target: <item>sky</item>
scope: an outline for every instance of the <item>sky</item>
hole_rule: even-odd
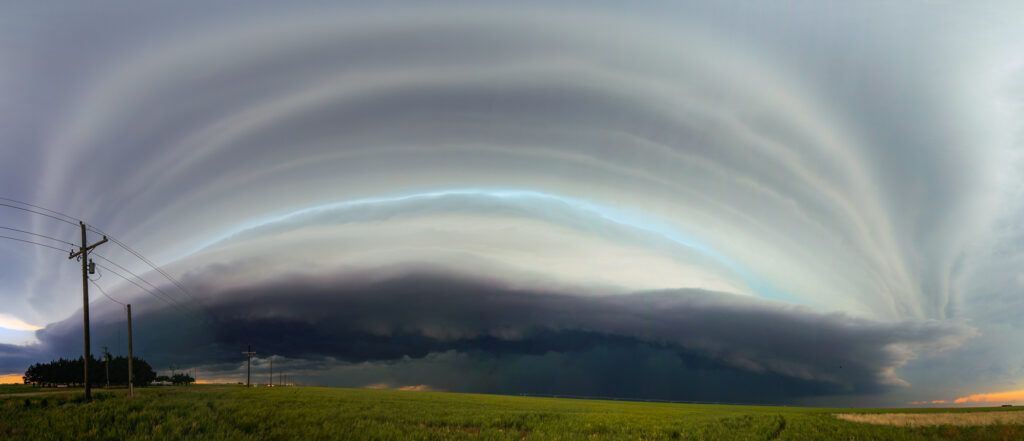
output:
[[[0,379],[16,379],[31,363],[81,355],[81,265],[65,255],[81,239],[77,219],[90,224],[89,241],[117,238],[96,248],[90,307],[93,351],[126,352],[123,302],[133,304],[134,350],[159,370],[195,367],[206,380],[244,381],[246,344],[254,345],[257,381],[272,361],[295,382],[339,386],[839,406],[987,405],[1024,402],[1024,197],[1024,26],[1019,2],[885,1],[727,1],[670,2],[191,2],[7,2],[0,5],[0,193],[0,235],[59,248],[0,239]],[[126,245],[166,273],[166,277],[120,245]]]

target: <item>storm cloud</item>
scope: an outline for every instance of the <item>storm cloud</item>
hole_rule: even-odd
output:
[[[114,299],[137,306],[139,353],[163,363],[192,363],[231,373],[242,343],[309,366],[331,384],[431,384],[449,390],[520,392],[555,390],[539,378],[561,378],[575,393],[654,394],[652,378],[672,387],[671,397],[713,396],[699,384],[745,384],[735,399],[872,393],[892,404],[1015,388],[1024,377],[1019,341],[1024,256],[1021,103],[1024,82],[1019,5],[1007,1],[978,5],[909,1],[896,3],[703,1],[626,5],[610,2],[438,2],[336,2],[142,5],[116,1],[5,5],[0,23],[0,195],[69,214],[131,246],[190,288],[185,293],[114,242],[98,247],[96,282]],[[0,240],[0,343],[38,355],[75,355],[81,279],[65,250],[80,239],[76,224],[3,207],[0,225],[56,238],[9,234],[50,244],[61,251]],[[109,343],[124,312],[94,290],[95,332]],[[11,355],[2,362],[11,373],[28,357]]]
[[[173,308],[150,310],[136,316],[137,346],[149,348],[154,364],[203,365],[205,372],[216,375],[218,368],[236,368],[240,349],[255,341],[258,354],[285,358],[292,367],[329,360],[350,365],[378,363],[376,383],[410,381],[448,390],[474,390],[482,367],[521,363],[524,371],[511,375],[507,365],[491,376],[502,385],[483,388],[491,392],[541,392],[633,397],[663,387],[658,398],[712,399],[715,392],[735,400],[744,395],[781,400],[810,395],[873,393],[907,384],[896,371],[920,351],[936,351],[956,347],[975,333],[971,328],[936,322],[885,323],[745,297],[699,290],[678,290],[599,296],[582,293],[539,292],[510,289],[497,282],[437,274],[415,273],[369,281],[357,277],[311,280],[295,277],[274,283],[210,293],[201,315],[192,318]],[[80,344],[76,319],[64,325],[52,325],[38,334],[43,344],[55,351],[73,353]],[[327,383],[363,386],[352,381],[374,377],[366,372],[351,377],[342,369],[332,373],[330,363],[306,373]],[[111,341],[118,317],[95,323],[97,341]],[[433,364],[436,373],[411,375],[419,364]],[[624,377],[646,385],[632,392],[618,380]],[[578,378],[564,384],[559,378]],[[204,324],[184,327],[175,323]]]

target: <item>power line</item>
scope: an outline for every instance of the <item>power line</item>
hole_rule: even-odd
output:
[[[115,266],[121,270],[126,272],[160,293],[164,295],[167,298],[173,300],[174,298],[158,287],[137,274],[129,270],[123,266],[101,255],[93,253],[93,256],[103,260]]]
[[[190,314],[196,314],[195,312],[187,308],[162,291],[168,299],[164,298],[127,277],[101,264],[96,265],[118,276],[158,299],[169,305],[177,307]],[[7,239],[39,246],[62,252],[67,252],[67,250],[41,243],[29,240],[13,237],[0,235],[0,239]],[[112,261],[102,256],[95,255],[123,269],[130,274],[148,284],[145,280]],[[112,300],[123,305],[123,303],[113,299],[100,287],[101,294],[102,293]],[[95,281],[90,280],[97,286]]]
[[[0,200],[3,200],[31,207],[59,215],[77,222],[81,220],[79,219],[61,212],[43,207],[22,201],[10,198],[0,197]]]
[[[140,253],[133,249],[116,238],[94,227],[88,227],[93,231],[108,237],[113,242],[121,247],[141,260],[153,269],[165,277],[180,290],[202,306],[201,300],[173,277],[154,263]]]
[[[195,310],[186,307],[187,304],[179,303],[176,298],[149,281],[121,265],[101,255],[93,254],[96,257],[106,261],[136,278],[164,296],[172,303],[180,308],[188,310],[191,313],[201,318]],[[145,289],[155,296],[152,292],[147,289],[140,286],[141,289]],[[102,267],[109,270],[106,266],[98,265]],[[125,277],[118,274],[118,275],[127,280]]]
[[[118,239],[95,227],[91,226],[86,227],[97,234],[101,234],[108,238],[114,243],[136,257],[168,280],[173,284],[183,293],[191,298],[190,305],[196,305],[208,317],[202,317],[192,309],[187,310],[201,320],[213,322],[216,316],[206,307],[200,299],[181,283],[157,265],[137,251]],[[160,292],[177,304],[174,297],[169,294],[155,285],[112,261],[104,257],[98,255],[96,256],[104,259],[136,277]],[[180,304],[179,307],[185,309]]]
[[[0,238],[8,239],[23,242],[45,247],[59,251],[63,252],[67,250],[65,250],[36,242],[5,236],[0,236]],[[91,282],[108,298],[113,301],[122,305],[124,305],[124,303],[118,301],[107,294],[95,281],[90,279]],[[5,227],[0,227],[1,228]]]
[[[112,301],[119,304],[125,307],[125,303],[119,301],[108,295],[106,291],[102,289],[102,288],[96,281],[90,280],[97,289],[105,296]]]
[[[194,312],[188,309],[181,304],[173,300],[173,298],[167,299],[158,295],[153,291],[137,283],[128,277],[123,275],[112,269],[100,264],[96,265],[125,280],[158,299],[172,306],[176,306],[186,312],[194,314]]]
[[[110,268],[100,264],[96,265],[114,274],[156,298],[171,306],[174,306],[189,314],[193,315],[200,320],[204,319],[194,311],[188,308],[163,291],[156,288],[161,293],[168,297],[166,299],[149,289],[137,283],[128,277],[117,272]],[[29,240],[13,237],[0,235],[0,239],[6,239],[35,245],[59,251],[63,253],[68,251],[67,250],[41,243]],[[95,256],[101,258],[122,269],[147,284],[152,285],[149,282],[114,262],[102,256],[97,255]],[[115,300],[108,295],[100,288],[102,293],[115,302],[124,304]]]
[[[183,312],[191,315],[202,322],[205,319],[195,311],[184,304],[180,303],[172,297],[168,296],[166,298],[159,295],[155,292],[137,283],[130,278],[106,266],[99,264],[96,265],[125,280],[154,297],[162,301],[168,305],[176,307]],[[131,273],[132,274],[137,278],[139,277]]]
[[[97,264],[96,266],[104,269],[119,277],[128,282],[134,285],[140,289],[148,293],[158,299],[170,305],[177,305],[177,304],[163,297],[158,295],[151,290],[137,283],[133,280],[128,277],[117,272],[112,269],[101,264]]]
[[[166,278],[180,290],[202,306],[199,298],[173,277],[140,253],[118,239],[107,234],[95,226],[87,225],[87,229],[102,235],[106,236],[113,242],[138,258]],[[82,221],[73,216],[54,210],[12,198],[0,197],[0,200],[12,202],[52,213],[77,222]],[[45,216],[73,225],[77,223],[44,213],[21,207],[0,203],[0,205],[26,211]],[[143,279],[148,284],[156,289],[156,286]],[[69,242],[63,242],[73,246],[75,245]],[[49,238],[56,240],[61,241],[59,239]]]
[[[113,242],[139,259],[166,278],[180,290],[188,296],[208,314],[212,317],[212,315],[201,302],[199,298],[169,274],[143,255],[118,239],[111,237],[101,230],[91,225],[86,225],[87,230],[106,236]],[[76,217],[54,210],[12,198],[0,197],[0,200],[11,202],[44,211],[53,214],[49,214],[31,209],[3,203],[0,206],[7,207],[32,213],[77,226],[75,222],[66,219],[83,222]],[[150,290],[129,279],[123,275],[106,267],[101,266],[150,294],[160,299],[166,303],[174,305],[189,313],[197,314],[193,311],[185,307],[172,296],[152,283],[113,261],[102,256],[97,256],[125,271],[164,295],[169,301],[157,295]],[[50,239],[74,246],[75,244],[48,236],[7,227],[0,227],[1,228]],[[12,237],[0,236],[0,237],[33,244],[61,251],[65,250],[36,242]],[[65,220],[56,216],[63,216]]]
[[[36,245],[44,247],[63,252],[67,252],[68,250],[63,249],[48,245],[28,240],[13,237],[5,236],[0,236],[0,238],[12,240],[27,243]]]
[[[75,246],[77,244],[60,239],[45,235],[10,227],[6,227],[0,226],[0,229],[10,230],[39,237],[45,238],[56,241],[61,242],[68,245]]]
[[[26,208],[8,204],[0,203],[0,206],[2,206],[20,210],[44,216],[50,218],[72,225],[77,225],[73,222],[69,221],[65,219],[41,212]]]
[[[187,294],[191,295],[191,293],[173,278],[148,259],[116,238],[109,237],[111,241],[118,245],[141,260],[167,278]],[[0,200],[12,202],[46,211],[76,221],[80,221],[79,219],[61,212],[11,198],[0,197]],[[7,204],[0,203],[0,206],[4,206],[29,212],[45,216],[74,225],[76,223],[47,214],[25,208]],[[39,234],[7,227],[0,227],[0,228],[7,229],[54,240],[73,246],[77,246],[73,243],[51,237]],[[95,227],[90,225],[86,225],[87,229],[105,236],[109,236],[104,232]],[[132,274],[158,290],[156,286],[134,274]],[[131,272],[108,259],[104,259],[113,264],[126,271]]]

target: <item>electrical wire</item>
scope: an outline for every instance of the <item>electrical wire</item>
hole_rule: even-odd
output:
[[[87,229],[103,236],[138,258],[170,281],[184,293],[191,297],[191,301],[187,300],[187,304],[179,303],[176,297],[123,266],[102,255],[95,253],[90,254],[106,261],[136,278],[160,293],[175,306],[194,315],[202,321],[210,321],[214,318],[214,314],[193,294],[175,279],[144,256],[119,240],[93,226],[87,225]],[[204,313],[208,317],[204,317],[188,306],[198,306],[200,311]],[[114,273],[128,281],[128,278],[115,272]],[[152,291],[146,290],[155,296]],[[133,282],[136,286],[140,286]]]
[[[125,280],[135,285],[141,289],[162,300],[173,306],[180,306],[180,304],[168,302],[162,298],[131,280],[106,267],[101,265],[97,265],[121,277]],[[58,251],[65,252],[65,250],[45,244],[27,240],[6,236],[0,236],[0,238],[12,240],[36,245],[52,249]],[[97,286],[103,294],[115,302],[124,304],[115,300],[111,297],[101,288],[95,282],[95,280],[89,279],[93,284]]]
[[[78,225],[73,222],[48,214],[26,208],[8,204],[0,203],[0,206],[2,206],[20,210],[44,216],[50,218],[72,225]]]
[[[197,314],[192,310],[173,300],[173,298],[169,300],[156,294],[155,292],[137,283],[133,280],[126,276],[121,274],[114,270],[101,264],[96,265],[106,270],[132,284],[156,298],[164,302],[170,306],[176,307],[186,313],[191,314],[197,318],[202,319],[202,317]]]
[[[73,246],[76,246],[76,244],[60,239],[45,235],[22,230],[16,228],[0,226],[0,229],[10,230],[39,237],[45,238]]]
[[[140,260],[166,278],[187,296],[191,297],[193,302],[201,307],[208,315],[213,316],[202,303],[198,297],[173,277],[150,260],[118,239],[91,225],[86,225],[87,229],[104,236]],[[79,222],[84,222],[76,217],[54,210],[12,198],[0,197],[1,200],[23,205],[47,212],[52,214],[45,213],[31,209],[3,203],[0,205],[40,215],[72,225],[78,225],[68,219]],[[169,299],[170,303],[194,314],[194,312],[186,308],[173,297],[165,291],[115,262],[100,255],[96,256],[114,265],[158,291]],[[152,291],[138,284],[121,274],[106,267],[99,265],[157,298],[167,302],[164,298],[157,295]],[[75,244],[51,237],[12,228],[0,227],[61,242],[75,247]],[[64,250],[36,242],[5,236],[0,237],[30,243],[62,251]],[[56,216],[63,216],[65,220]]]
[[[199,298],[173,277],[140,253],[114,237],[91,225],[86,225],[87,229],[104,236],[142,261],[166,278],[180,290],[187,295],[194,301],[199,302]],[[79,222],[83,222],[80,219],[61,212],[12,198],[0,197],[0,200],[11,202],[31,207],[51,213]],[[61,219],[54,216],[29,209],[5,204],[0,205],[26,211],[45,216],[74,225],[74,223],[65,219]],[[68,242],[64,242],[70,245],[75,246],[75,244]],[[155,286],[146,281],[146,283],[156,288]],[[56,240],[61,241],[59,239],[49,238]]]
[[[81,220],[79,219],[61,212],[43,207],[22,201],[10,198],[0,197],[0,201],[1,200],[12,202],[19,204],[24,205],[59,215],[77,222],[81,222]]]
[[[96,264],[97,267],[102,268],[108,271],[126,281],[132,284],[156,298],[171,306],[181,306],[172,300],[159,295],[153,291],[139,284],[135,281],[128,277],[108,267],[101,264]]]
[[[154,290],[164,295],[168,300],[174,301],[173,297],[155,285],[146,280],[142,277],[129,270],[123,266],[99,254],[95,253],[91,253],[90,255],[96,257],[105,261],[113,265],[144,283]]]
[[[178,307],[190,313],[195,314],[195,312],[188,309],[158,288],[155,288],[167,297],[167,300],[151,290],[139,284],[127,277],[101,264],[97,264],[97,266],[107,270],[150,294],[158,299],[163,301],[169,305]],[[62,252],[66,252],[66,250],[45,244],[29,240],[13,237],[0,235],[0,239],[6,239],[40,246]],[[148,284],[149,283],[137,275],[126,269],[120,265],[102,256],[96,255],[96,256],[113,264],[137,278]]]
[[[95,281],[91,279],[90,278],[90,282],[106,297],[110,300],[123,306],[126,306],[126,304],[117,300],[112,297]]]
[[[97,228],[87,225],[88,229],[99,234],[103,235],[122,248],[135,256],[166,278],[180,290],[191,297],[195,301],[199,303],[200,299],[168,273],[137,251],[133,249],[115,237],[108,234]]]
[[[12,240],[27,243],[36,245],[44,247],[63,252],[68,252],[68,250],[63,249],[48,245],[28,240],[13,237],[5,236],[0,235],[0,238]]]

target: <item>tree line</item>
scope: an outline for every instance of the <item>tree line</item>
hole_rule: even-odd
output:
[[[171,376],[157,376],[154,381],[161,382],[168,382],[177,385],[183,384],[188,385],[196,381],[190,374],[184,373],[176,373]]]
[[[67,359],[63,358],[46,363],[36,363],[29,367],[23,377],[24,383],[39,386],[54,386],[63,384],[72,386],[84,384],[84,376],[83,357],[77,359]],[[128,385],[128,357],[118,356],[109,359],[109,384],[114,385]],[[156,374],[150,365],[145,361],[137,357],[133,357],[133,365],[134,385],[139,386],[148,385],[156,379]],[[90,355],[90,379],[94,384],[103,385],[107,383],[107,360],[98,360]]]

